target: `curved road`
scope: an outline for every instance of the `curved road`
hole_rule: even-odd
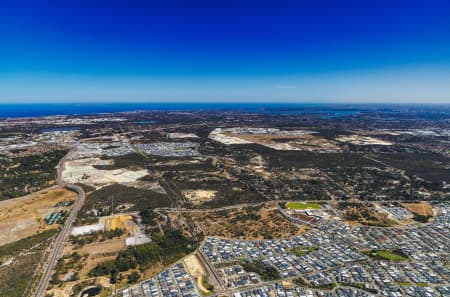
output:
[[[66,159],[70,152],[61,159],[58,165],[57,172],[57,181],[59,186],[67,188],[74,191],[78,194],[78,198],[73,205],[69,215],[66,220],[64,225],[61,231],[58,235],[55,241],[52,249],[50,253],[49,260],[47,265],[42,276],[35,295],[37,297],[41,297],[45,296],[46,289],[50,280],[53,271],[57,261],[62,251],[64,243],[68,236],[71,229],[73,223],[80,209],[84,202],[85,198],[85,192],[81,187],[77,185],[69,184],[65,183],[62,177],[62,173],[64,169],[64,163]]]

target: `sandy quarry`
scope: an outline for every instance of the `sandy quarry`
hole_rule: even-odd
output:
[[[217,128],[210,133],[209,138],[227,145],[236,144],[249,144],[253,143],[265,146],[277,150],[302,151],[340,151],[341,149],[337,146],[336,142],[314,135],[316,132],[313,131],[299,130],[288,131],[270,128]]]
[[[145,176],[148,175],[148,170],[142,170],[134,171],[127,169],[103,170],[96,169],[94,166],[105,165],[111,165],[113,160],[102,160],[99,158],[85,158],[76,160],[68,161],[65,164],[65,168],[63,172],[63,179],[69,183],[82,183],[98,187],[114,183],[132,183]]]
[[[57,228],[57,224],[49,226],[44,221],[45,216],[49,213],[56,211],[66,210],[70,207],[54,207],[56,203],[69,200],[76,200],[76,193],[57,187],[47,189],[22,197],[4,201],[0,201],[0,245],[15,241],[35,234],[37,232],[53,228]]]
[[[226,133],[220,128],[216,128],[215,130],[210,133],[209,138],[216,141],[227,145],[238,144],[251,144],[252,142],[244,140],[239,137],[231,135],[230,133]]]

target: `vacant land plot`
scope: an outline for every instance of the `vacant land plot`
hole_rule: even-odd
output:
[[[320,205],[316,203],[310,203],[292,202],[288,202],[287,204],[286,202],[286,207],[290,209],[296,209],[300,210],[311,209],[320,209]]]
[[[106,240],[101,242],[97,242],[83,246],[80,251],[80,254],[85,255],[90,255],[87,259],[86,264],[80,272],[80,277],[85,277],[91,269],[95,267],[99,263],[109,260],[114,259],[117,255],[119,251],[126,249],[125,240],[124,238],[113,238],[115,239]]]
[[[346,206],[340,206],[341,208],[343,207],[342,214],[343,216],[350,224],[357,225],[377,226],[382,227],[391,227],[397,225],[398,223],[397,221],[390,219],[387,213],[378,211],[372,204],[362,204],[356,203]],[[341,203],[342,205],[346,203]]]
[[[426,216],[432,216],[433,214],[433,210],[432,206],[428,203],[404,203],[403,206],[411,212],[419,215]]]
[[[206,274],[206,272],[197,255],[195,254],[191,254],[187,256],[186,256],[184,260],[184,262],[190,274],[195,277],[200,277]]]
[[[226,210],[211,212],[202,212],[186,214],[187,219],[191,221],[198,226],[201,231],[207,236],[217,236],[235,238],[255,239],[274,238],[284,238],[294,236],[304,232],[306,228],[301,228],[290,222],[281,215],[276,207],[247,207],[242,209]]]
[[[130,215],[115,215],[113,216],[109,216],[105,218],[105,229],[106,231],[110,231],[118,229],[134,232],[138,231],[138,227],[137,226],[135,222],[134,224],[133,217]]]
[[[73,201],[77,198],[75,193],[62,188],[54,188],[42,191],[19,198],[2,201],[0,201],[0,245],[15,241],[35,234],[39,231],[57,228],[57,224],[47,225],[44,220],[46,215],[56,211],[67,210],[69,207],[56,207],[58,202],[67,201]]]

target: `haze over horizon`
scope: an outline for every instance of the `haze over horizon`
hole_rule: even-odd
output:
[[[6,0],[0,6],[0,103],[45,102],[241,102],[255,102],[450,103],[450,3],[446,1],[378,1],[266,1],[192,2],[120,1],[29,1],[25,3]]]

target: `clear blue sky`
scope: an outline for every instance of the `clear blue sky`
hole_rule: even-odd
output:
[[[0,4],[0,102],[29,102],[206,101],[347,102],[439,102],[450,103],[450,1],[383,0],[325,1],[316,0],[278,1],[113,1],[78,0],[38,1],[2,0]]]

